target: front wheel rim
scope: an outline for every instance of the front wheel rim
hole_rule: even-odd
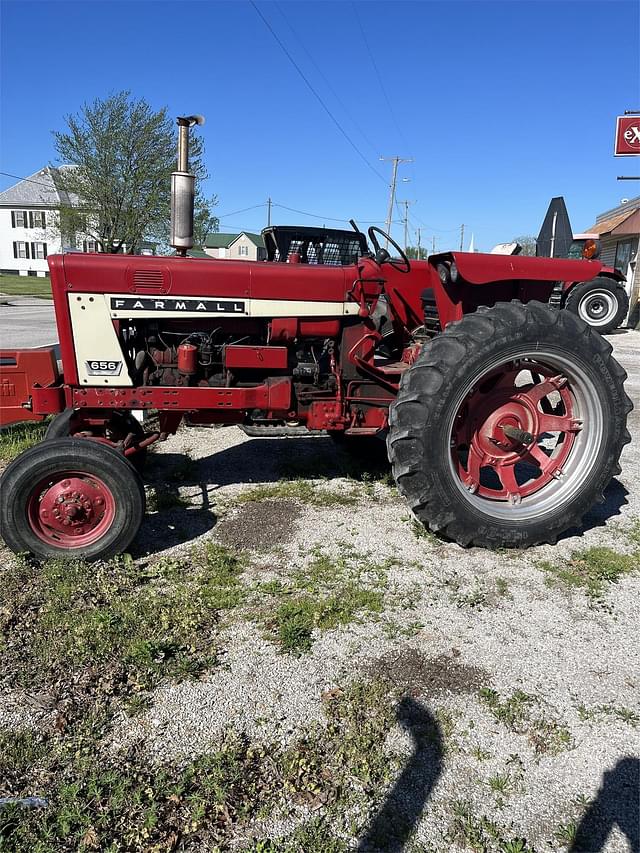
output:
[[[39,481],[32,489],[27,500],[27,518],[31,531],[42,541],[52,546],[69,550],[84,548],[100,540],[113,523],[116,513],[116,502],[113,493],[103,480],[92,474],[78,471],[58,472]]]
[[[470,381],[455,403],[447,434],[450,438],[449,465],[457,489],[474,508],[500,521],[523,522],[557,514],[578,493],[593,470],[603,442],[604,420],[597,388],[588,372],[561,353],[539,352],[519,353],[517,358],[496,360]]]
[[[578,305],[578,314],[584,321],[593,326],[604,326],[614,319],[617,312],[618,306],[617,301],[614,295],[608,291],[605,290],[601,291],[593,291],[583,296]]]

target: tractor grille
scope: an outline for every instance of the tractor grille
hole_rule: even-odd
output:
[[[146,293],[161,293],[166,292],[166,284],[164,272],[160,269],[137,269],[133,271],[131,291],[135,292]]]

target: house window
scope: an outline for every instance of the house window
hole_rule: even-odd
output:
[[[84,252],[98,252],[98,246],[97,241],[93,240],[84,240],[83,243],[83,248]]]
[[[13,245],[14,253],[14,258],[18,258],[29,259],[29,247],[27,242],[19,241],[14,241]]]
[[[626,240],[617,243],[615,256],[614,267],[626,275],[629,264],[633,258],[633,240]]]
[[[248,246],[244,245],[240,245],[242,246],[239,246],[239,256],[244,257],[248,257]]]
[[[12,227],[28,227],[27,211],[11,211]]]
[[[37,259],[47,259],[47,244],[43,242],[36,242],[31,244],[31,252],[32,258]]]
[[[42,228],[46,227],[46,220],[44,211],[29,211],[29,224],[31,228]]]

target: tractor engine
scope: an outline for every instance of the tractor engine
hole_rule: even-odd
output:
[[[204,323],[195,329],[184,321],[165,322],[145,321],[122,327],[118,336],[135,386],[173,386],[226,387],[255,385],[264,381],[265,374],[291,376],[293,387],[300,401],[323,391],[334,391],[335,382],[331,369],[331,355],[335,349],[333,339],[300,338],[286,347],[270,348],[263,352],[277,354],[279,358],[277,365],[267,364],[261,369],[259,360],[249,365],[243,362],[242,356],[250,350],[256,352],[269,345],[272,324],[262,321],[243,320],[241,331],[237,324],[223,319],[208,326]]]

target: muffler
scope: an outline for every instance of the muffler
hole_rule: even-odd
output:
[[[189,129],[195,125],[203,125],[205,120],[203,116],[195,115],[184,117],[177,117],[177,123],[179,128],[177,170],[171,174],[171,234],[170,245],[176,249],[176,254],[184,257],[193,246],[195,181],[195,176],[189,172]]]

